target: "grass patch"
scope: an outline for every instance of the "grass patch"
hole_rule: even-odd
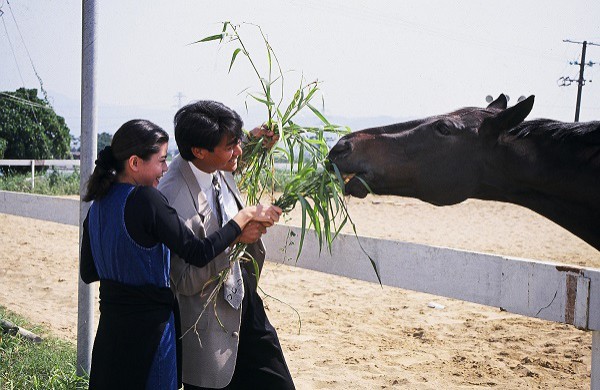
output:
[[[47,170],[46,172],[36,173],[34,190],[32,192],[31,174],[8,172],[0,176],[0,190],[40,194],[57,196],[68,195],[75,195],[79,194],[80,180],[80,174],[78,170],[68,174],[57,171]]]
[[[19,389],[44,390],[48,389],[65,390],[88,389],[88,378],[76,377],[76,347],[71,343],[52,337],[45,337],[41,343],[35,344],[19,336],[0,332],[0,389],[5,390]],[[37,334],[45,334],[44,329],[29,323],[23,318],[11,312],[0,306],[0,317]]]

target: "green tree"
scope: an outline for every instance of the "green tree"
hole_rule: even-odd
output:
[[[2,159],[3,158],[7,143],[6,139],[0,138],[0,159]]]
[[[9,159],[62,159],[70,156],[70,134],[63,117],[58,116],[48,102],[37,97],[37,89],[29,89],[21,88],[13,92],[0,92],[0,153],[2,149],[3,140],[5,141],[4,158]]]
[[[112,137],[112,135],[108,133],[104,132],[98,134],[97,147],[97,151],[98,153],[102,150],[107,146],[111,145]]]

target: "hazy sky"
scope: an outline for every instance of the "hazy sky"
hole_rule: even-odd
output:
[[[295,78],[302,73],[307,80],[319,79],[325,96],[325,114],[348,118],[387,116],[395,118],[420,117],[450,111],[461,106],[484,106],[486,95],[508,94],[514,104],[520,95],[536,94],[536,102],[530,118],[541,117],[573,121],[578,86],[559,87],[557,81],[562,75],[577,79],[579,67],[568,63],[580,59],[582,45],[563,43],[564,39],[600,43],[600,1],[563,1],[547,0],[498,2],[476,1],[368,1],[340,0],[180,1],[98,0],[98,29],[97,96],[101,106],[124,106],[120,112],[100,108],[100,121],[109,127],[98,130],[112,132],[127,119],[144,116],[171,131],[170,121],[179,104],[178,93],[183,94],[182,103],[198,99],[215,99],[235,108],[246,118],[261,118],[262,108],[251,108],[251,115],[245,112],[243,89],[257,90],[258,84],[241,57],[229,75],[226,70],[233,47],[212,44],[189,45],[193,41],[220,31],[222,21],[255,23],[261,25],[286,72],[289,90],[295,87]],[[81,2],[72,0],[0,0],[0,22],[0,92],[21,87],[39,88],[25,46],[51,98],[59,101],[79,99],[81,74]],[[595,80],[584,86],[580,120],[600,120],[600,64],[585,69],[585,78]],[[264,59],[264,50],[258,43],[256,30],[247,26],[242,29],[254,58]],[[588,46],[586,61],[600,62],[600,46]],[[66,117],[72,128],[78,127],[79,113],[59,113]]]

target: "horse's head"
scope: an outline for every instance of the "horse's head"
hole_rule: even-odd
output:
[[[346,181],[345,193],[358,197],[365,197],[369,192],[365,184],[376,194],[415,197],[437,205],[446,205],[460,202],[472,196],[478,185],[484,168],[484,159],[495,144],[500,132],[511,128],[522,122],[532,109],[534,97],[532,96],[507,110],[507,99],[503,94],[485,108],[463,108],[447,114],[393,125],[354,132],[341,138],[329,153],[329,161],[336,165]]]

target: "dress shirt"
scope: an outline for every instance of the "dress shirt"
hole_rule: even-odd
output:
[[[215,199],[212,181],[213,174],[217,175],[221,188],[221,192],[223,199],[225,210],[222,210],[224,224],[239,212],[236,200],[232,192],[230,191],[228,186],[223,179],[222,175],[217,172],[212,173],[207,173],[197,168],[192,162],[188,162],[197,180],[200,187],[207,199],[213,210],[217,210],[219,200]]]

